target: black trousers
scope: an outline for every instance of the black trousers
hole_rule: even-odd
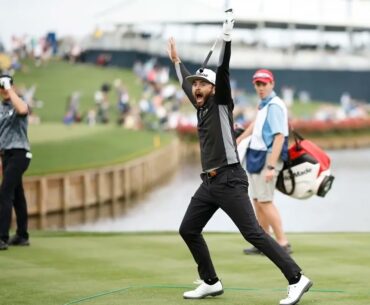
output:
[[[202,235],[202,230],[215,212],[220,208],[229,216],[238,228],[245,239],[265,254],[282,272],[288,281],[295,277],[301,270],[300,268],[279,244],[265,232],[259,224],[255,216],[248,194],[248,183],[246,173],[238,163],[221,169],[219,173],[214,177],[210,178],[205,174],[201,175],[203,182],[192,198],[184,217],[179,230],[180,234],[186,243],[190,250],[198,267],[198,272],[201,279],[212,279],[217,276],[210,255],[207,245]]]
[[[21,237],[28,239],[28,218],[27,205],[23,187],[22,178],[23,174],[27,169],[30,163],[30,159],[26,157],[27,150],[22,149],[11,149],[3,152],[1,156],[2,162],[2,169],[3,173],[2,182],[0,188],[0,239],[7,242],[9,238],[9,233],[11,222],[12,208],[13,206],[16,214],[17,231],[15,232]]]

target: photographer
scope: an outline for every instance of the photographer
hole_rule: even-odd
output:
[[[13,87],[13,80],[11,76],[7,75],[0,75],[0,94],[2,101],[0,104],[0,150],[2,165],[2,180],[0,188],[0,250],[6,250],[8,245],[29,246],[29,237],[27,229],[28,221],[27,205],[22,182],[22,176],[29,166],[31,157],[29,141],[27,136],[28,118],[29,109],[27,104],[18,96]],[[15,235],[9,239],[9,233],[11,222],[12,209],[13,205],[16,213],[17,230]]]

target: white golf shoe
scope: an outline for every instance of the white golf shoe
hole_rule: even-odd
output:
[[[304,293],[308,291],[313,284],[311,280],[302,274],[300,280],[296,284],[290,285],[288,287],[288,296],[284,299],[280,300],[280,305],[293,305],[297,304]]]
[[[194,290],[185,292],[183,295],[184,299],[200,299],[204,298],[208,296],[215,296],[223,294],[223,287],[221,281],[219,281],[212,285],[209,285],[202,281],[198,287]]]

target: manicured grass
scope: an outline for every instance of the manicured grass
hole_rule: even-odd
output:
[[[0,252],[1,305],[47,305],[82,304],[107,305],[138,304],[142,305],[207,304],[259,305],[276,304],[285,294],[286,282],[282,275],[264,256],[243,256],[242,249],[247,246],[239,234],[205,234],[216,267],[225,287],[225,294],[216,298],[210,298],[200,301],[182,300],[182,292],[193,287],[192,282],[198,277],[192,257],[178,234],[172,233],[111,234],[42,232],[32,233],[32,246],[28,248],[11,248],[7,251]],[[370,250],[369,233],[360,234],[345,233],[341,234],[293,234],[289,236],[294,248],[294,257],[307,274],[315,282],[313,287],[299,304],[332,305],[368,305],[370,298],[370,266],[368,255]]]
[[[327,104],[327,102],[313,101],[314,102],[303,103],[299,101],[295,100],[293,104],[289,109],[293,118],[301,118],[305,119],[312,118],[316,111],[317,112],[319,108],[326,104]]]
[[[54,142],[58,142],[66,140],[74,139],[93,135],[98,136],[101,134],[113,129],[113,125],[98,125],[91,127],[84,124],[66,125],[59,123],[44,123],[40,125],[29,125],[28,135],[32,145],[43,143]]]
[[[35,113],[41,117],[41,125],[29,126],[29,135],[33,159],[26,175],[38,175],[97,167],[124,162],[138,157],[148,153],[155,149],[153,145],[153,138],[160,136],[162,145],[167,145],[174,136],[167,134],[159,134],[149,131],[128,131],[115,126],[118,111],[116,107],[117,98],[114,91],[113,84],[114,79],[120,78],[128,89],[132,102],[137,101],[141,95],[142,89],[140,82],[131,71],[113,67],[103,68],[92,65],[73,64],[55,59],[50,61],[47,65],[36,68],[32,61],[25,61],[23,70],[17,72],[15,77],[16,83],[19,87],[36,85],[37,89],[35,96],[36,100],[40,100],[44,103],[43,107],[34,109]],[[111,125],[89,127],[84,123],[68,126],[61,124],[65,112],[67,97],[75,91],[81,92],[80,109],[81,113],[84,114],[95,105],[94,94],[100,88],[103,83],[109,83],[112,87],[109,97],[111,104]]]
[[[170,133],[158,133],[147,131],[130,131],[113,125],[94,127],[90,128],[86,126],[67,126],[48,124],[47,126],[31,127],[31,150],[33,154],[33,158],[29,169],[27,170],[26,175],[37,175],[98,167],[112,164],[121,163],[144,155],[156,149],[154,142],[154,137],[160,137],[161,146],[169,143],[173,137]]]
[[[40,116],[42,122],[51,121],[58,122],[62,122],[66,110],[67,98],[75,91],[81,92],[80,109],[83,115],[95,105],[94,96],[95,92],[100,89],[103,83],[109,83],[112,87],[109,97],[111,103],[112,121],[115,121],[117,110],[116,104],[117,98],[113,86],[113,81],[118,78],[122,80],[129,90],[130,98],[137,101],[141,95],[142,87],[139,81],[130,70],[112,67],[104,68],[86,64],[73,64],[55,59],[50,61],[47,65],[36,68],[31,61],[25,61],[23,71],[17,72],[15,79],[17,86],[25,85],[29,87],[33,85],[37,87],[35,97],[39,100],[43,101],[44,105],[41,109],[35,109],[35,113]]]

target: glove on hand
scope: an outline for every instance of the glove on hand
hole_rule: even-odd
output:
[[[3,89],[7,90],[11,89],[11,78],[7,76],[4,76],[0,78],[0,88]]]
[[[225,11],[225,20],[223,24],[223,37],[224,41],[231,41],[231,35],[234,24],[234,20],[233,11],[232,9],[229,9]]]

